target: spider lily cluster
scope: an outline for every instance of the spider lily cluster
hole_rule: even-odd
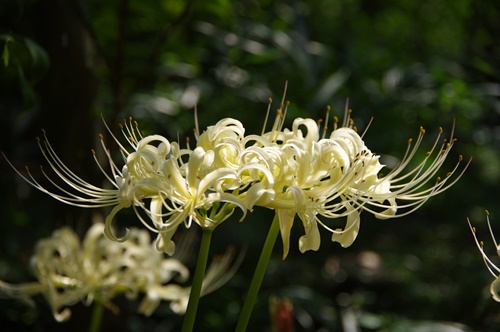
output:
[[[41,240],[37,243],[34,254],[31,259],[31,266],[38,281],[21,284],[10,284],[0,280],[0,295],[16,298],[31,305],[35,304],[32,297],[42,293],[50,306],[56,321],[65,321],[70,318],[71,312],[68,307],[81,301],[86,305],[92,304],[95,300],[100,301],[110,309],[116,308],[110,300],[123,293],[130,299],[135,299],[142,293],[142,300],[139,305],[138,312],[150,316],[162,301],[169,301],[171,310],[178,314],[183,314],[186,309],[190,291],[190,286],[182,286],[188,279],[190,274],[189,269],[178,258],[167,258],[152,245],[149,233],[144,229],[131,228],[129,240],[123,243],[109,241],[103,234],[104,224],[95,222],[88,230],[82,242],[70,227],[64,227],[53,232],[52,236]],[[214,260],[207,271],[202,288],[202,295],[208,294],[221,286],[231,278],[239,264],[239,260],[231,267],[235,252],[229,249],[225,254]]]
[[[342,124],[335,118],[332,132],[328,133],[328,112],[325,120],[317,122],[311,119],[295,118],[290,128],[284,128],[288,104],[281,103],[271,128],[268,132],[265,123],[261,134],[246,134],[244,126],[237,119],[225,118],[201,132],[197,121],[195,131],[196,144],[191,148],[189,140],[184,148],[160,135],[143,136],[136,122],[130,119],[120,126],[128,147],[113,135],[123,157],[123,165],[119,166],[101,136],[101,141],[110,166],[102,167],[93,151],[97,165],[112,185],[112,189],[101,188],[84,181],[67,167],[52,148],[44,132],[39,146],[51,169],[64,182],[64,186],[53,180],[53,176],[42,172],[56,188],[50,190],[37,181],[27,169],[27,175],[19,174],[34,187],[58,200],[71,205],[83,207],[113,207],[105,221],[104,232],[108,238],[122,243],[131,236],[129,229],[123,237],[116,234],[112,222],[119,210],[132,207],[143,224],[157,235],[155,243],[157,249],[172,255],[176,249],[172,238],[178,227],[183,223],[188,227],[194,222],[203,228],[212,230],[236,211],[241,210],[241,220],[257,206],[274,210],[278,216],[283,244],[283,259],[288,255],[291,228],[297,215],[303,224],[304,234],[299,240],[299,251],[318,250],[320,243],[320,227],[330,232],[332,241],[338,242],[344,247],[350,246],[356,238],[360,227],[360,212],[365,211],[381,219],[400,217],[415,211],[430,198],[446,190],[458,180],[469,163],[460,170],[461,156],[453,169],[440,178],[438,173],[455,142],[453,137],[442,140],[442,129],[423,160],[415,166],[411,166],[424,137],[425,130],[421,127],[415,140],[409,140],[406,152],[398,165],[384,176],[380,172],[384,166],[366,144],[354,125],[347,107]],[[327,219],[346,218],[344,227],[332,227]],[[270,100],[266,122],[271,108]]]

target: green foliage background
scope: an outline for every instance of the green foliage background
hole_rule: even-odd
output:
[[[430,147],[440,126],[448,136],[453,129],[458,140],[443,175],[452,168],[459,155],[474,158],[464,177],[446,193],[430,200],[418,212],[400,219],[381,221],[363,213],[360,235],[347,250],[331,242],[326,232],[319,251],[300,254],[294,244],[286,261],[281,260],[281,244],[279,240],[248,330],[270,331],[269,300],[271,295],[289,298],[294,303],[296,331],[497,331],[500,327],[500,304],[491,299],[488,286],[493,279],[484,266],[465,220],[470,216],[493,259],[498,257],[488,236],[484,210],[490,211],[494,229],[500,234],[500,209],[497,198],[500,175],[500,82],[499,5],[497,1],[448,0],[438,1],[406,0],[369,1],[353,0],[232,1],[42,0],[4,0],[0,5],[0,44],[3,62],[0,66],[0,114],[1,150],[20,170],[26,164],[34,171],[43,160],[34,140],[44,127],[53,146],[71,170],[98,185],[104,180],[93,163],[90,149],[100,146],[98,134],[105,133],[100,114],[114,130],[123,119],[132,116],[146,133],[159,133],[175,141],[192,135],[194,106],[197,105],[201,129],[227,116],[243,121],[247,132],[260,133],[269,97],[274,98],[276,108],[288,80],[287,100],[291,101],[288,124],[296,117],[323,118],[328,104],[339,118],[348,98],[357,127],[363,130],[374,117],[365,139],[371,150],[381,154],[388,164],[405,152],[408,138],[417,136],[420,125],[428,130],[424,142]],[[32,281],[28,261],[37,240],[50,235],[57,226],[71,225],[83,235],[93,218],[107,211],[90,211],[65,206],[30,187],[3,160],[1,163],[0,280],[12,282]],[[272,216],[263,211],[254,211],[242,224],[230,219],[214,231],[214,254],[223,252],[228,245],[248,246],[247,256],[237,275],[223,288],[201,300],[197,328],[204,331],[232,330]],[[28,308],[14,300],[0,299],[0,325],[3,331],[86,331],[90,309],[78,304],[69,323],[56,324],[43,298],[39,297],[36,308]],[[107,310],[102,330],[112,327],[128,331],[177,331],[182,321],[163,304],[150,318],[135,314],[137,304],[118,297],[119,317]],[[120,214],[119,223],[139,226],[131,214]],[[292,231],[292,244],[297,242],[302,230],[298,223]]]

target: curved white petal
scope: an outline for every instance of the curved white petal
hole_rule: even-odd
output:
[[[344,229],[336,229],[332,234],[332,239],[331,237],[332,242],[340,242],[341,246],[345,248],[349,247],[353,243],[357,236],[359,232],[360,224],[360,215],[358,211],[351,208],[349,213],[347,219],[346,225]]]

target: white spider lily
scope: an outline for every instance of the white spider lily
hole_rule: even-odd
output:
[[[96,223],[88,230],[82,242],[71,228],[64,227],[53,232],[52,237],[40,240],[37,244],[31,262],[34,273],[38,281],[16,285],[0,281],[0,295],[17,298],[33,306],[32,297],[40,293],[44,295],[52,310],[54,316],[57,321],[64,321],[70,318],[71,312],[68,307],[81,301],[87,306],[98,300],[110,307],[113,298],[123,293],[130,299],[136,299],[140,292],[144,294],[137,311],[150,316],[162,301],[169,301],[175,313],[184,314],[185,308],[179,303],[187,303],[191,287],[176,283],[185,283],[189,277],[189,269],[176,258],[166,258],[164,254],[157,251],[147,231],[134,228],[130,229],[130,239],[122,243],[110,241],[103,236],[104,224]],[[225,284],[233,275],[241,262],[242,254],[233,265],[234,250],[229,250],[220,258],[216,257],[210,266],[206,277],[203,282],[203,296]]]
[[[212,229],[230,216],[236,207],[240,208],[243,212],[243,219],[246,213],[246,205],[237,195],[231,193],[239,188],[234,184],[238,184],[237,172],[230,168],[224,168],[212,169],[214,151],[206,151],[198,146],[189,156],[189,161],[185,164],[179,165],[178,161],[172,158],[162,163],[160,172],[162,181],[148,181],[149,188],[157,192],[156,196],[151,199],[150,209],[146,210],[150,219],[154,224],[158,233],[157,248],[171,254],[175,251],[175,244],[171,239],[180,224],[186,221],[186,226],[189,227],[192,219],[202,227]]]
[[[175,281],[186,282],[189,276],[189,271],[181,262],[173,258],[166,258],[151,245],[149,234],[144,230],[132,229],[129,241],[122,243],[110,241],[103,236],[104,225],[96,222],[88,231],[83,241],[80,241],[76,233],[69,226],[54,231],[52,237],[40,240],[37,244],[31,260],[31,265],[38,282],[18,285],[12,285],[1,282],[0,287],[0,292],[6,295],[14,297],[28,299],[37,293],[42,293],[51,307],[56,320],[61,321],[67,320],[72,313],[68,307],[81,301],[88,306],[93,302],[95,294],[99,294],[99,300],[106,304],[119,294],[124,293],[130,298],[136,298],[139,293],[147,293],[150,287],[163,287],[164,283]]]
[[[122,176],[115,177],[119,186],[121,199],[118,205],[113,208],[106,218],[105,225],[105,233],[110,239],[122,242],[126,240],[129,236],[128,229],[123,237],[118,237],[113,233],[112,226],[112,222],[115,216],[121,209],[133,206],[138,216],[137,206],[141,207],[146,210],[143,201],[146,199],[154,199],[159,195],[158,191],[151,187],[149,183],[160,182],[164,181],[161,177],[159,170],[165,161],[172,157],[171,145],[167,139],[159,135],[152,135],[141,139],[134,147],[137,150],[127,155],[125,165],[122,169]],[[150,230],[155,231],[147,222],[140,218],[140,219]],[[161,142],[156,146],[150,143],[153,142]]]
[[[244,219],[247,210],[244,201],[237,195],[241,182],[236,171],[240,165],[239,155],[244,147],[241,142],[244,135],[244,129],[239,121],[232,119],[223,119],[200,134],[195,116],[196,124],[195,135],[198,141],[194,150],[189,148],[181,151],[173,142],[170,158],[160,158],[157,169],[147,178],[137,183],[144,190],[156,193],[150,199],[149,209],[144,203],[139,206],[146,212],[148,221],[152,223],[148,228],[158,233],[156,244],[158,249],[172,255],[175,249],[175,243],[171,240],[179,225],[183,223],[189,228],[193,219],[202,228],[212,229],[232,215],[236,207],[242,210]],[[127,165],[130,169],[135,163],[135,159],[127,158]],[[148,222],[141,218],[146,225]]]
[[[494,263],[485,252],[484,247],[483,241],[479,241],[476,234],[476,229],[471,224],[469,219],[467,217],[467,221],[474,237],[475,243],[481,254],[485,264],[488,270],[495,279],[490,286],[490,292],[492,296],[495,301],[500,302],[500,296],[499,292],[500,282],[500,269],[497,264]],[[489,217],[489,213],[487,210],[485,211],[489,232],[497,255],[500,256],[500,247],[496,239],[492,229]]]
[[[441,130],[433,146],[421,163],[403,174],[416,154],[425,132],[422,128],[414,146],[410,139],[407,151],[400,164],[387,175],[382,177],[379,173],[384,166],[379,161],[379,157],[371,152],[366,146],[362,138],[356,131],[347,108],[344,123],[337,129],[337,119],[331,136],[325,139],[326,127],[322,129],[313,119],[295,118],[291,130],[282,128],[286,111],[280,108],[271,131],[258,138],[254,136],[248,139],[255,142],[254,146],[247,148],[242,157],[247,181],[254,181],[244,194],[248,209],[255,205],[276,209],[279,216],[285,258],[289,249],[289,234],[296,214],[301,219],[306,233],[299,240],[299,248],[301,252],[319,249],[320,239],[317,223],[332,233],[332,241],[338,242],[344,247],[351,246],[359,231],[360,211],[367,211],[382,219],[404,216],[416,210],[431,197],[445,191],[460,178],[468,164],[453,178],[462,160],[461,155],[454,169],[441,179],[437,174],[449,153],[455,141],[453,137],[439,145]],[[321,216],[329,219],[347,217],[345,228],[332,228],[319,218]]]
[[[94,159],[101,171],[114,188],[100,188],[85,181],[70,170],[57,155],[43,132],[43,140],[38,140],[40,149],[53,172],[63,181],[63,186],[55,181],[42,168],[42,172],[55,189],[49,190],[33,177],[27,167],[27,176],[16,170],[20,176],[37,189],[66,204],[81,207],[113,207],[105,220],[105,235],[110,239],[121,242],[126,241],[130,234],[127,228],[125,235],[120,237],[116,235],[111,222],[121,209],[132,207],[143,224],[150,230],[159,234],[156,241],[158,249],[173,255],[176,246],[171,239],[177,228],[184,221],[188,227],[193,219],[202,227],[213,228],[231,215],[235,207],[239,207],[245,214],[246,210],[243,201],[232,193],[237,190],[240,183],[235,168],[221,167],[236,161],[231,155],[232,144],[243,136],[244,130],[237,120],[225,119],[199,136],[201,142],[208,150],[198,147],[193,151],[189,149],[180,149],[177,143],[171,143],[161,135],[142,136],[136,123],[131,119],[120,128],[123,134],[133,151],[129,153],[116,137],[112,136],[118,145],[126,164],[119,168],[114,161],[101,136],[101,142],[109,162],[110,174],[100,165],[93,150]],[[183,163],[183,158],[188,158],[187,162]]]

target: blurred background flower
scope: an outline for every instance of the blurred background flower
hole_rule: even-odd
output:
[[[51,308],[55,319],[60,322],[68,320],[72,314],[69,307],[80,301],[87,305],[105,305],[119,312],[112,302],[113,298],[124,292],[129,299],[136,299],[140,293],[146,295],[139,305],[139,312],[149,315],[154,311],[162,299],[174,302],[184,302],[184,297],[189,294],[189,288],[185,289],[172,281],[184,283],[189,279],[189,269],[176,259],[164,257],[151,243],[148,232],[136,228],[132,229],[129,241],[122,243],[111,241],[104,237],[104,223],[95,223],[88,230],[83,240],[70,228],[66,226],[54,231],[51,237],[42,239],[35,245],[35,252],[31,259],[31,267],[38,282],[19,284],[8,284],[4,282],[0,285],[0,294],[17,298],[30,304],[34,304],[32,297],[40,293],[44,295]]]
[[[51,136],[51,143],[67,166],[89,182],[105,185],[106,180],[95,166],[91,150],[100,144],[98,133],[104,132],[100,112],[116,134],[120,131],[115,124],[132,115],[147,134],[160,134],[183,145],[186,137],[193,137],[193,106],[198,106],[200,129],[229,116],[245,123],[246,133],[260,133],[269,97],[279,101],[286,79],[290,104],[287,118],[323,118],[328,104],[339,118],[348,97],[360,133],[373,116],[374,120],[364,138],[371,142],[370,149],[381,156],[380,162],[393,168],[406,148],[402,145],[420,125],[427,129],[430,141],[440,126],[447,132],[455,119],[455,136],[459,139],[449,157],[450,170],[459,155],[474,158],[465,176],[450,190],[425,204],[418,212],[402,219],[383,221],[363,215],[363,231],[347,250],[325,238],[319,251],[302,254],[293,247],[284,263],[279,249],[275,251],[248,330],[269,329],[272,323],[268,307],[270,293],[289,300],[293,308],[296,331],[354,330],[371,331],[408,331],[413,328],[453,331],[468,328],[487,332],[500,329],[499,307],[489,293],[490,278],[472,239],[465,219],[482,220],[485,208],[490,210],[494,228],[500,171],[500,84],[498,76],[500,49],[498,42],[500,9],[496,1],[362,1],[358,0],[228,1],[203,2],[173,0],[146,2],[130,0],[94,1],[5,0],[0,5],[0,45],[2,53],[0,76],[0,113],[1,149],[17,167],[41,164],[43,157],[33,144],[42,126]],[[0,279],[22,283],[31,279],[25,268],[37,240],[50,235],[55,228],[67,225],[82,233],[96,212],[63,205],[23,183],[6,162],[1,162],[0,257]],[[206,331],[233,330],[254,265],[245,263],[226,287],[201,299],[197,327]],[[74,306],[72,320],[56,326],[49,310],[29,309],[17,302],[1,300],[0,321],[7,330],[81,330],[88,317],[85,307]],[[212,250],[223,251],[228,244],[248,243],[248,248],[260,248],[273,213],[256,209],[244,223],[222,223],[214,234]],[[120,319],[107,315],[103,320],[129,331],[177,330],[180,321],[169,313],[168,305],[161,304],[148,319],[124,305]],[[120,226],[138,225],[134,212],[120,214]],[[249,250],[245,259],[249,262],[257,261],[258,251]],[[289,236],[297,242],[302,232],[298,226]],[[423,149],[414,159],[416,163],[426,157]],[[116,151],[113,141],[105,141],[112,151]]]
[[[149,316],[154,312],[162,301],[168,302],[171,310],[176,314],[183,315],[186,311],[191,288],[187,283],[190,277],[189,269],[177,258],[168,257],[162,252],[158,251],[147,230],[131,227],[129,240],[122,242],[113,241],[105,237],[104,230],[105,226],[101,221],[92,225],[81,241],[73,229],[67,226],[55,230],[50,237],[39,240],[35,246],[35,251],[30,261],[31,270],[38,280],[24,283],[10,283],[0,280],[0,297],[16,299],[33,306],[35,296],[42,294],[50,307],[55,320],[63,323],[71,318],[71,307],[80,302],[87,306],[94,305],[94,312],[100,312],[103,306],[116,314],[120,315],[120,308],[112,302],[123,293],[129,301],[140,300],[137,309],[138,313]],[[234,263],[235,248],[231,247],[225,254],[217,256],[208,267],[206,276],[203,280],[201,295],[206,295],[218,289],[231,279],[241,263],[242,253]],[[186,236],[182,239],[189,242],[181,244],[180,257],[187,258],[192,254],[193,236]]]

